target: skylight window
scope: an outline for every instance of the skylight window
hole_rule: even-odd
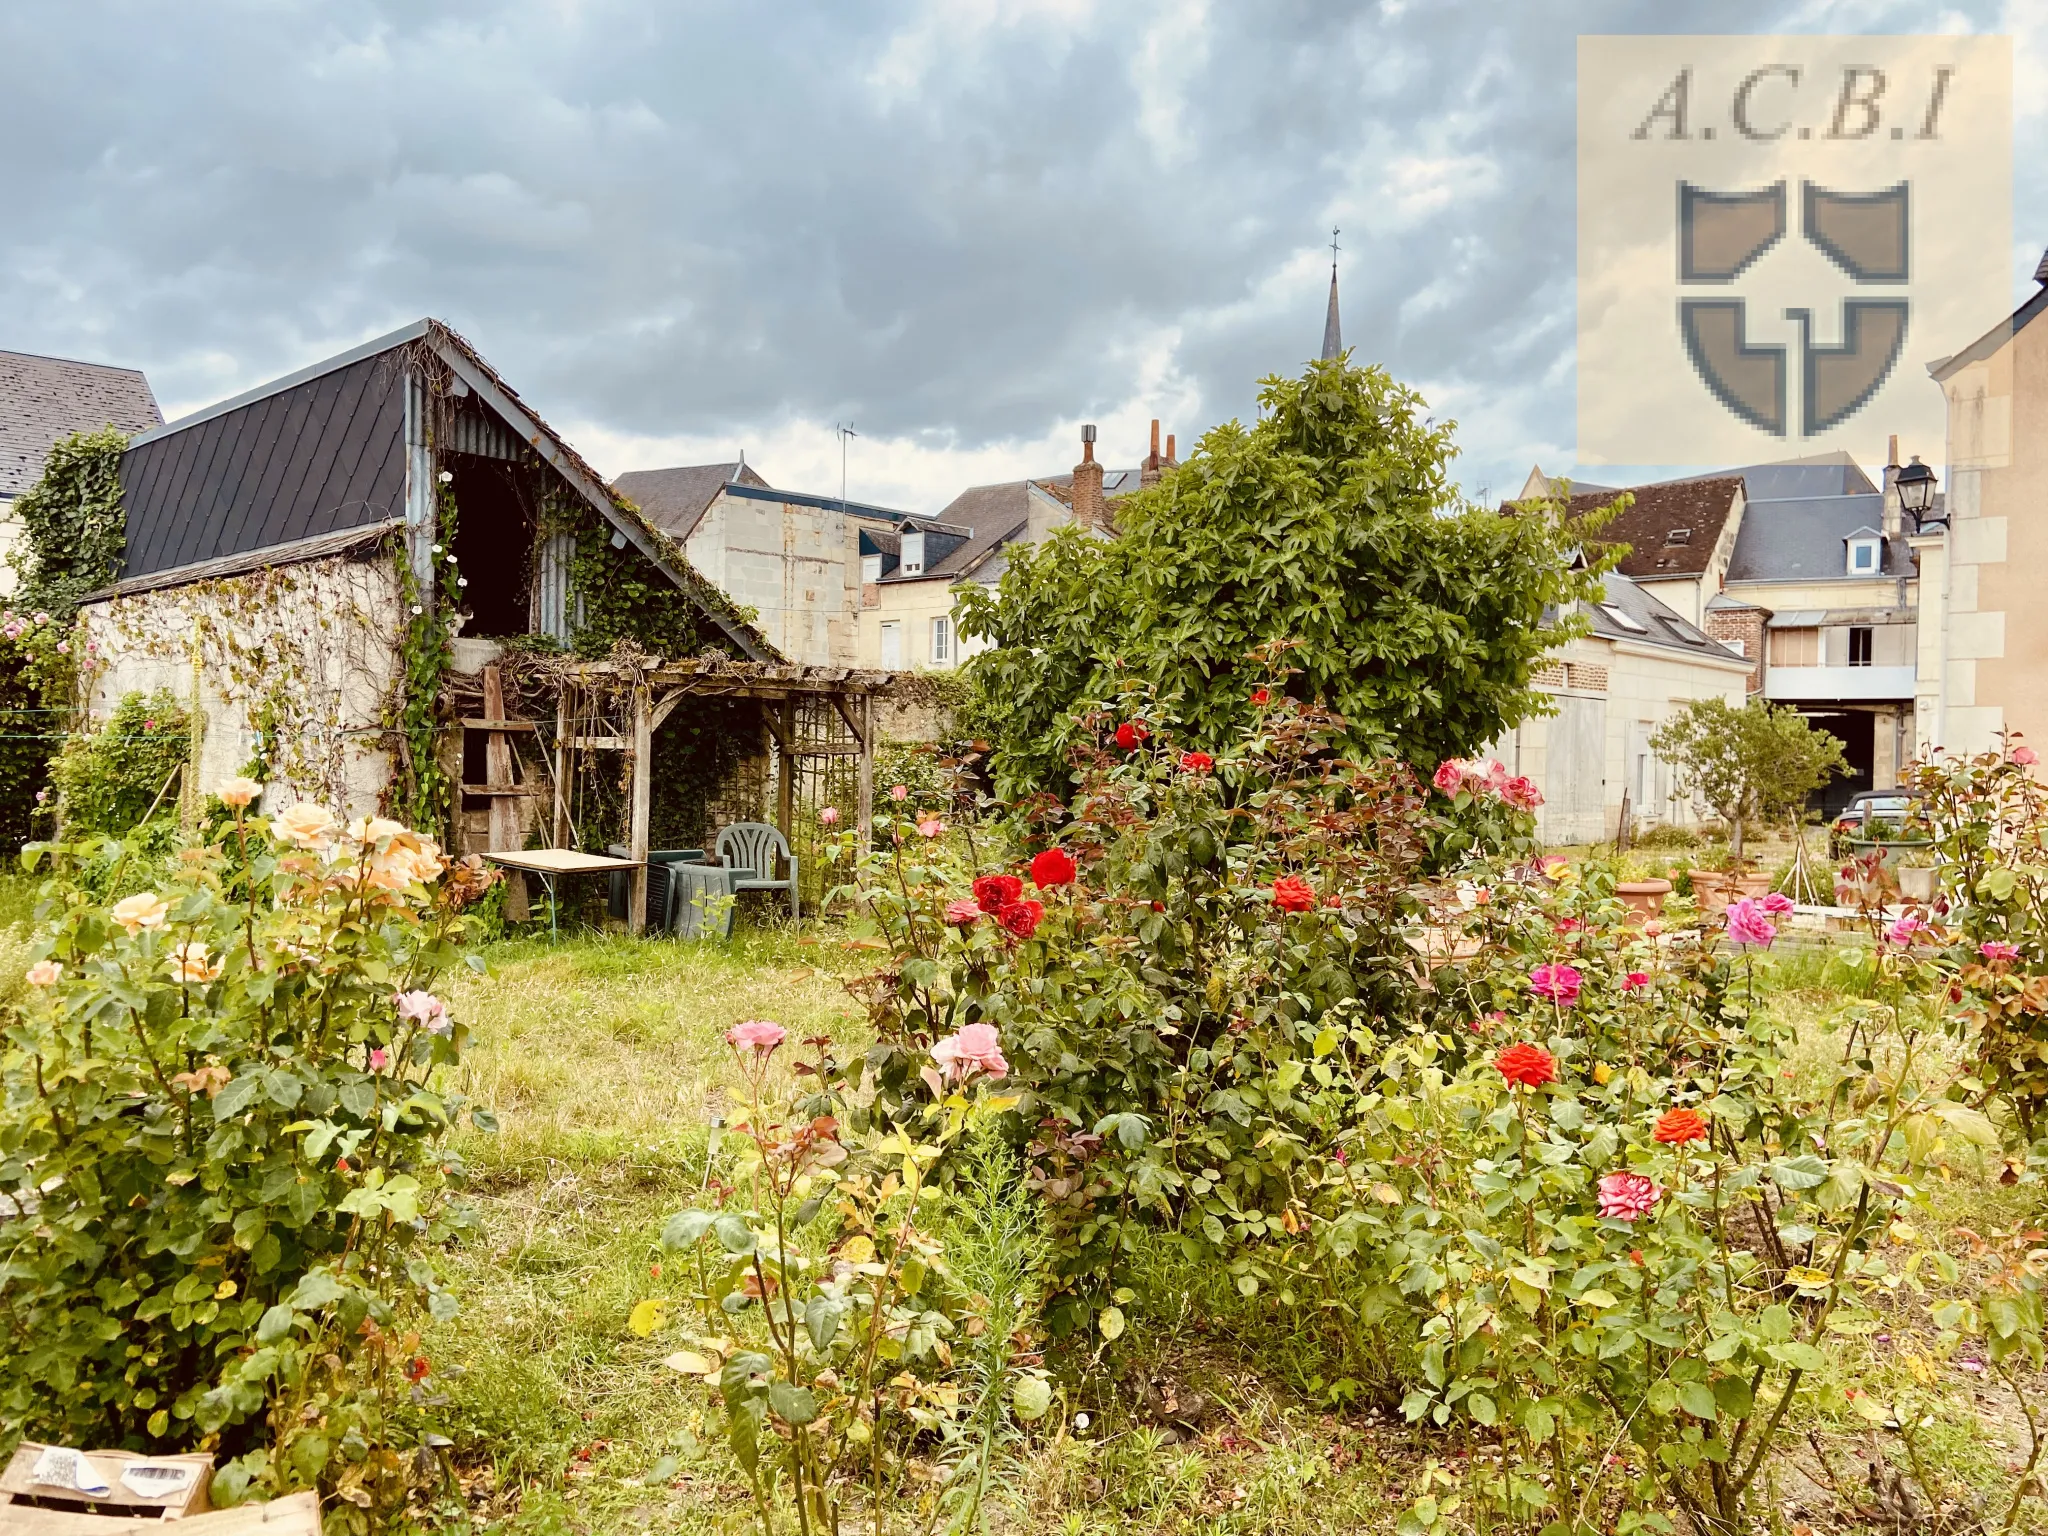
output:
[[[1692,532],[1690,527],[1668,529],[1664,542],[1669,546],[1679,546],[1689,544]]]
[[[1620,607],[1612,603],[1600,603],[1600,607],[1610,620],[1623,629],[1633,633],[1647,633],[1646,627]]]

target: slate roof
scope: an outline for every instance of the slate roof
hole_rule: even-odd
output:
[[[1737,477],[1744,481],[1747,501],[1869,493],[1879,490],[1850,453],[1838,450],[1817,455],[1721,470],[1691,479]]]
[[[1621,573],[1639,581],[1702,575],[1743,485],[1738,476],[1717,477],[1661,483],[1634,488],[1632,505],[1600,530],[1594,542],[1604,545],[1626,542],[1632,551],[1619,565]],[[1590,492],[1571,496],[1568,506],[1576,516],[1606,505],[1614,499],[1609,493]]]
[[[614,479],[613,488],[637,504],[649,520],[680,543],[686,541],[718,494],[728,483],[772,490],[768,482],[743,461],[627,472]]]
[[[1867,534],[1883,524],[1883,495],[1874,492],[1860,495],[1813,496],[1748,502],[1726,579],[1730,584],[1777,581],[1872,580],[1871,573],[1852,577],[1847,573],[1845,540],[1861,530]],[[1885,540],[1878,578],[1915,575],[1914,555],[1902,539]]]
[[[130,435],[161,425],[162,417],[144,374],[138,370],[0,350],[0,500],[13,499],[29,489],[40,478],[50,447],[71,434],[112,426]]]
[[[1745,659],[1704,633],[1634,581],[1612,571],[1604,577],[1606,595],[1603,601],[1588,606],[1594,633],[1604,639],[1646,644],[1714,659],[1740,661]]]

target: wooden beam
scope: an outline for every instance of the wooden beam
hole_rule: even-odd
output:
[[[579,736],[571,738],[571,745],[580,750],[612,750],[631,751],[633,743],[630,738],[621,736]]]
[[[655,730],[659,729],[688,694],[683,690],[675,690],[664,695],[654,706],[652,725]]]
[[[646,864],[650,840],[652,763],[652,712],[650,692],[644,684],[633,689],[634,731],[631,763],[629,856],[636,864],[631,876],[628,922],[634,934],[647,931],[648,875]]]
[[[557,692],[556,716],[553,832],[552,846],[566,849],[574,838],[570,809],[570,770],[571,748],[569,736],[570,688],[566,686]]]
[[[539,798],[551,794],[550,789],[546,786],[531,783],[515,784],[464,784],[459,787],[462,795],[470,797],[509,801],[525,798]],[[517,851],[519,844],[515,843],[501,849],[491,844],[491,851]]]
[[[780,737],[782,748],[779,765],[778,788],[777,826],[786,840],[792,838],[795,788],[796,756],[792,747],[796,732],[794,701],[785,701],[781,708],[782,717]]]
[[[486,846],[488,851],[515,852],[524,844],[524,820],[518,800],[539,790],[525,784],[514,788],[514,753],[505,733],[492,729],[485,738],[486,776],[490,800]],[[495,721],[505,718],[501,668],[493,662],[482,669],[483,705],[485,716]],[[529,911],[525,879],[516,871],[507,871],[504,912],[509,921],[525,921]]]
[[[830,695],[833,705],[851,732],[858,747],[864,750],[866,743],[865,733],[856,720],[843,694],[835,692]]]
[[[536,722],[522,720],[471,718],[464,718],[460,723],[465,730],[530,733],[537,730]]]
[[[786,756],[791,752],[790,739],[777,718],[777,711],[764,708],[761,713],[764,727],[776,747]]]
[[[874,712],[872,695],[863,695],[860,701],[862,728],[859,732],[860,748],[857,771],[857,790],[859,803],[857,808],[858,852],[864,854],[872,845],[873,822],[872,811],[874,787]]]

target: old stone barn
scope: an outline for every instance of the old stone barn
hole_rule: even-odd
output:
[[[789,664],[735,605],[696,574],[680,549],[611,488],[455,332],[426,320],[133,439],[120,464],[127,546],[121,578],[82,607],[82,688],[90,715],[103,720],[125,695],[166,690],[194,717],[194,792],[247,772],[267,783],[266,810],[311,798],[352,814],[380,810],[442,834],[457,851],[622,844],[705,847],[719,825],[772,820],[799,846],[819,841],[817,812],[831,803],[853,824],[873,733],[866,725],[886,675]]]

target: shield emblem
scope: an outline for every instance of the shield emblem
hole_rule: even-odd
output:
[[[1718,283],[1732,281],[1783,236],[1786,225],[1786,184],[1782,182],[1754,191],[1730,194],[1711,191],[1680,181],[1678,217],[1680,281],[1688,283]]]
[[[1807,181],[1802,184],[1803,228],[1807,238],[1857,283],[1904,283],[1909,277],[1909,185],[1903,182],[1882,191],[1864,194],[1840,193]]]

